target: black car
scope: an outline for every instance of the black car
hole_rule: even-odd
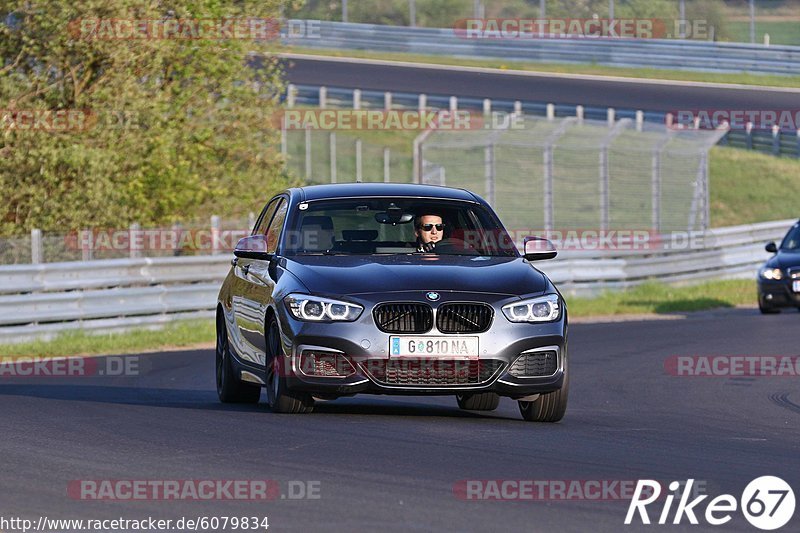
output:
[[[766,251],[776,254],[759,269],[758,278],[758,298],[759,308],[762,313],[778,313],[782,307],[796,307],[800,310],[800,220],[788,232],[778,247],[774,242],[769,242],[766,246]]]
[[[309,413],[316,399],[328,400],[360,393],[410,395],[454,395],[463,410],[494,410],[503,396],[517,400],[525,420],[553,422],[560,420],[566,411],[568,388],[567,311],[563,298],[551,281],[530,262],[555,257],[556,251],[546,239],[526,239],[522,256],[494,212],[483,199],[466,190],[424,185],[356,183],[293,188],[276,195],[264,208],[250,236],[241,240],[234,251],[233,265],[220,291],[217,310],[216,374],[218,395],[222,402],[258,402],[261,387],[265,387],[272,412]],[[441,234],[433,244],[421,242],[421,230]],[[437,223],[419,224],[433,215]]]

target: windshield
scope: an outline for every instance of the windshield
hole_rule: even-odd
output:
[[[515,257],[519,255],[514,243],[495,216],[478,204],[461,201],[408,198],[358,198],[315,201],[302,204],[296,208],[283,239],[283,250],[286,255],[307,254],[353,254],[360,255],[429,253],[453,255],[469,255]]]
[[[783,251],[784,250],[800,251],[800,225],[797,225],[790,230],[783,240],[780,247]]]

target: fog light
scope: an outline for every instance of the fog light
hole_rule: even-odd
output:
[[[341,353],[316,350],[304,350],[301,355],[300,362],[300,369],[302,373],[309,376],[324,377],[345,377],[355,373],[355,369],[348,359]]]

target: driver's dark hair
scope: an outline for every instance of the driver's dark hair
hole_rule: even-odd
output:
[[[422,225],[421,219],[425,216],[436,216],[440,218],[444,223],[444,217],[439,213],[431,211],[425,211],[416,215],[415,220],[415,225],[414,223],[415,228],[420,228]]]

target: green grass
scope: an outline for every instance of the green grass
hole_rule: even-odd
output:
[[[210,319],[183,321],[169,324],[160,330],[136,329],[125,332],[95,335],[80,331],[74,331],[61,334],[49,341],[37,341],[18,344],[0,344],[0,357],[16,357],[23,356],[54,357],[72,355],[130,354],[159,349],[188,347],[214,342],[215,334],[214,321]]]
[[[287,47],[275,51],[341,57],[347,57],[418,62],[422,63],[493,68],[570,74],[581,74],[638,78],[752,85],[795,88],[800,87],[800,76],[765,75],[745,73],[723,73],[686,71],[662,69],[610,67],[594,64],[572,64],[505,61],[498,59],[473,59],[405,53],[380,53],[357,50],[342,51],[311,48]]]
[[[800,21],[795,20],[783,21],[762,21],[756,20],[756,43],[763,43],[765,33],[770,34],[770,41],[771,45],[800,45]],[[731,21],[726,23],[734,41],[749,42],[750,38],[749,21]]]
[[[717,227],[800,217],[797,200],[793,197],[800,193],[800,159],[782,158],[740,149],[717,147],[712,150],[710,158],[711,218],[712,226]]]
[[[740,305],[756,305],[756,286],[754,280],[725,280],[709,282],[698,285],[676,287],[659,283],[647,283],[628,290],[616,292],[607,292],[596,298],[566,298],[570,317],[580,317],[631,314],[658,314],[676,312],[688,312],[719,308],[728,308]]]

